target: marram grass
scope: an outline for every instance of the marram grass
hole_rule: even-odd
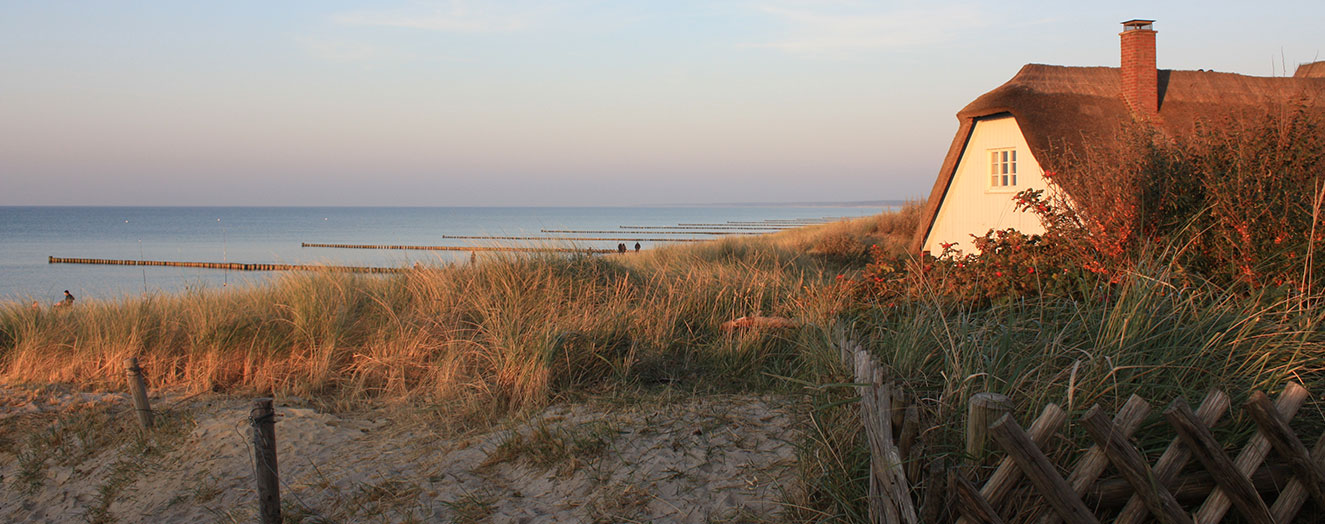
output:
[[[88,388],[119,387],[123,379],[122,359],[137,356],[152,388],[193,392],[214,391],[318,397],[340,403],[408,399],[449,406],[466,413],[500,413],[540,406],[568,392],[600,390],[622,384],[676,384],[689,387],[759,388],[827,369],[820,342],[847,300],[830,278],[845,266],[836,254],[821,254],[817,244],[825,235],[853,237],[859,246],[880,241],[893,214],[749,238],[736,238],[607,257],[502,254],[479,258],[479,263],[431,268],[386,277],[336,273],[290,273],[253,288],[190,291],[111,301],[82,300],[71,311],[37,310],[14,303],[0,307],[0,383],[65,383]],[[783,316],[801,321],[801,328],[776,333],[730,334],[719,329],[723,322],[747,315]]]
[[[1276,396],[1290,380],[1303,384],[1316,397],[1325,392],[1325,308],[1319,307],[1325,297],[1314,294],[1234,291],[1175,277],[1164,263],[1143,263],[1117,285],[1084,298],[1034,297],[1014,299],[975,309],[923,299],[892,310],[867,310],[854,319],[858,332],[877,357],[919,393],[933,411],[934,421],[963,420],[968,397],[983,391],[1007,394],[1013,401],[1019,422],[1026,427],[1046,404],[1055,402],[1077,418],[1096,404],[1113,414],[1134,394],[1150,402],[1154,410],[1140,443],[1147,450],[1161,449],[1172,435],[1157,414],[1180,395],[1193,407],[1212,389],[1221,389],[1232,397],[1230,421],[1215,428],[1228,441],[1244,441],[1253,427],[1239,407],[1255,389]],[[929,437],[936,453],[961,453],[963,424],[940,424]],[[1325,427],[1320,404],[1311,400],[1292,422],[1303,434],[1318,435]]]

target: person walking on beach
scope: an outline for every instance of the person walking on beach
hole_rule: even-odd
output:
[[[637,241],[634,245],[634,250],[637,254],[641,249],[641,244],[638,242]]]
[[[68,290],[64,290],[64,299],[54,304],[54,307],[60,308],[61,307],[70,307],[73,305],[75,298]]]
[[[622,254],[626,253],[626,247],[624,243],[619,243],[618,246],[618,253]]]

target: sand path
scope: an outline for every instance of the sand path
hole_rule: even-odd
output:
[[[285,514],[308,522],[740,522],[777,521],[784,494],[796,488],[793,398],[788,397],[719,395],[623,403],[598,402],[555,406],[505,428],[453,439],[455,432],[374,412],[339,416],[278,402],[277,435]],[[105,432],[133,432],[124,395],[0,390],[0,456],[0,520],[22,522],[255,522],[256,516],[247,425],[247,401],[223,398],[188,400],[165,416],[163,436],[148,440]],[[76,412],[102,415],[53,419],[49,411]]]

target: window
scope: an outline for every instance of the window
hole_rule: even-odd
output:
[[[990,188],[1015,187],[1017,184],[1017,151],[1014,149],[1001,149],[997,150],[990,150]]]

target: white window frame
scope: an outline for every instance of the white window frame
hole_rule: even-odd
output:
[[[1013,148],[992,148],[987,150],[988,167],[988,188],[992,191],[1014,191],[1018,188],[1017,149]]]

